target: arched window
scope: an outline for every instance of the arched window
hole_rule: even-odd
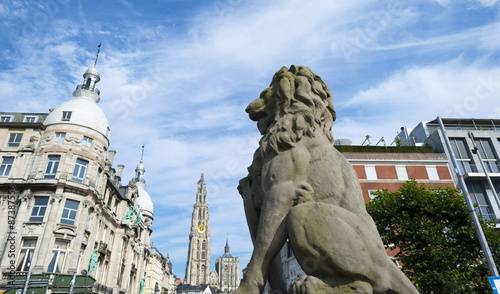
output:
[[[203,240],[202,246],[202,250],[205,250],[206,248],[206,240]]]

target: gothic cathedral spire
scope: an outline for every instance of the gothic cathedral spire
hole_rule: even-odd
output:
[[[196,203],[194,205],[192,216],[191,231],[190,229],[188,256],[187,260],[185,277],[187,283],[195,285],[208,284],[209,282],[210,266],[210,240],[209,217],[209,207],[207,201],[207,193],[203,172],[200,179],[197,183]]]

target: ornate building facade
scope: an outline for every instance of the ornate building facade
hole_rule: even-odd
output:
[[[174,279],[172,268],[172,264],[167,254],[167,258],[154,247],[152,247],[151,250],[149,261],[147,269],[144,292],[141,294],[157,294],[161,293],[166,294],[172,294],[176,292],[175,277]]]
[[[85,71],[83,84],[77,86],[72,99],[60,105],[48,113],[0,113],[0,224],[0,272],[3,278],[7,275],[28,273],[67,274],[80,273],[90,275],[95,278],[94,293],[137,293],[145,274],[150,252],[150,239],[153,217],[153,203],[145,190],[144,167],[142,160],[137,167],[135,178],[124,185],[120,184],[124,165],[112,166],[116,152],[108,149],[110,144],[109,136],[110,130],[106,116],[98,105],[100,93],[96,86],[100,79],[99,71],[94,66]],[[6,279],[2,279],[0,283],[0,291],[7,288]]]
[[[186,283],[196,285],[209,284],[210,264],[210,236],[209,213],[209,206],[207,200],[207,193],[203,173],[197,185],[196,201],[193,208],[191,228],[190,230],[188,254],[185,277]]]

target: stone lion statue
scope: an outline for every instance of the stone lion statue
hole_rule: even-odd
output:
[[[366,211],[361,189],[355,172],[349,163],[333,146],[334,141],[331,132],[332,123],[336,118],[331,92],[325,83],[307,67],[291,65],[290,69],[283,67],[275,74],[269,87],[262,92],[259,98],[249,104],[246,110],[252,120],[257,122],[257,126],[262,136],[247,177],[241,180],[238,189],[243,198],[246,216],[254,245],[253,253],[240,287],[232,293],[262,293],[267,279],[274,293],[287,293],[277,255],[288,238],[296,260],[307,274],[290,286],[290,293],[418,293],[414,286],[388,257],[373,220]]]

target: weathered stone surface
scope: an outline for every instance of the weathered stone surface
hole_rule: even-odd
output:
[[[288,238],[297,260],[307,275],[292,285],[290,293],[417,293],[416,289],[387,256],[373,221],[367,213],[356,174],[345,158],[334,149],[331,127],[336,115],[332,102],[331,92],[324,82],[307,67],[297,67],[292,65],[289,69],[284,67],[275,74],[269,88],[265,89],[260,96],[247,107],[250,118],[258,122],[257,127],[263,136],[250,167],[248,177],[240,181],[239,191],[243,198],[248,223],[254,246],[254,250],[242,283],[234,293],[261,293],[267,278],[275,292],[287,293],[275,257]]]
[[[301,276],[299,280],[292,284],[290,288],[290,294],[314,294],[318,293],[333,294],[349,293],[364,294],[369,294],[373,293],[370,283],[361,281],[355,281],[354,279],[344,278],[334,279],[336,278],[325,278],[322,280],[313,276]],[[327,280],[326,282],[323,280]]]

